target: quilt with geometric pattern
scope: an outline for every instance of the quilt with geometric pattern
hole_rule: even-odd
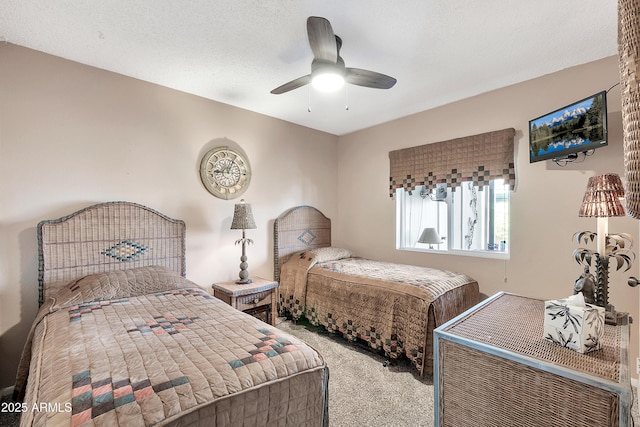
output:
[[[123,272],[101,273],[71,283],[43,305],[33,325],[21,364],[16,390],[25,392],[25,411],[20,419],[23,426],[81,426],[249,425],[321,426],[326,423],[328,369],[320,354],[297,339],[218,300],[196,285],[160,267],[144,267]]]
[[[392,360],[405,357],[411,361],[420,375],[431,375],[433,370],[433,330],[479,302],[479,287],[475,280],[463,274],[424,267],[371,260],[353,256],[346,251],[335,248],[319,248],[293,254],[281,267],[279,292],[281,314],[295,319],[305,316],[312,324],[324,326],[328,331],[341,334],[350,341],[362,340],[371,348],[385,353]]]

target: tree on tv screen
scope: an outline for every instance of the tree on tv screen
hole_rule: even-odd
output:
[[[600,95],[595,97],[590,107],[585,113],[570,119],[565,120],[557,124],[544,123],[539,127],[534,124],[530,130],[531,134],[531,148],[536,156],[539,155],[540,150],[548,151],[550,145],[555,144],[578,145],[592,141],[598,141],[604,139],[603,97]]]

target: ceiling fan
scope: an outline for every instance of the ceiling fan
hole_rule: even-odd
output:
[[[329,21],[325,18],[312,16],[307,19],[307,30],[309,43],[314,56],[311,66],[311,74],[297,78],[272,90],[271,94],[282,94],[311,83],[315,87],[321,90],[328,91],[337,90],[347,83],[370,88],[388,89],[394,86],[396,82],[395,78],[376,72],[362,69],[346,67],[344,61],[339,54],[342,43],[341,38],[335,35]]]

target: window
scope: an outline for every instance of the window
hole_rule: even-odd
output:
[[[453,254],[462,254],[507,259],[509,252],[509,197],[516,184],[514,149],[515,128],[496,131],[390,151],[389,196],[396,199],[397,215],[397,247],[401,249],[446,251]]]
[[[470,182],[463,182],[454,191],[445,184],[438,184],[435,189],[429,190],[423,185],[418,186],[411,192],[400,189],[396,190],[397,224],[397,245],[399,249],[416,250],[433,250],[461,254],[503,258],[509,255],[509,185],[502,179],[494,179],[482,188]],[[426,228],[434,228],[441,242],[419,243],[418,240]]]

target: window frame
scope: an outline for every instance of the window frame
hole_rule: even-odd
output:
[[[471,250],[459,249],[452,249],[451,236],[453,236],[454,220],[454,209],[453,202],[447,198],[447,240],[441,244],[446,244],[446,249],[440,249],[424,247],[418,247],[406,244],[406,228],[407,216],[405,210],[408,203],[405,198],[412,196],[402,188],[398,188],[395,193],[396,215],[396,249],[403,251],[428,253],[445,255],[464,256],[504,260],[510,260],[511,244],[508,244],[505,251],[484,249],[475,249]],[[509,193],[509,200],[508,229],[507,242],[511,243],[511,229],[510,225],[511,211],[511,196]],[[494,215],[490,215],[488,221],[481,226],[491,226],[490,223],[495,221]],[[486,192],[495,190],[492,185],[487,185],[481,191]],[[415,191],[419,192],[421,190],[416,187]],[[461,228],[459,232],[465,233]],[[461,191],[461,189],[456,189],[456,191]]]

